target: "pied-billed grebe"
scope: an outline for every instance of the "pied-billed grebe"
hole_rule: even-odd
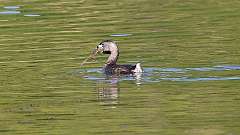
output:
[[[110,54],[105,64],[104,68],[104,72],[107,74],[132,74],[136,73],[143,72],[141,67],[139,62],[135,65],[118,65],[117,62],[119,54],[118,46],[117,45],[114,41],[110,40],[103,40],[97,47],[97,52],[100,52],[104,54]]]

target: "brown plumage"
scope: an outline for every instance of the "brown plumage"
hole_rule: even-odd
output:
[[[132,74],[138,72],[142,72],[142,70],[140,66],[140,63],[138,63],[135,65],[118,65],[117,62],[119,55],[119,50],[117,45],[114,41],[108,40],[103,40],[97,47],[97,51],[102,53],[105,54],[110,54],[104,66],[104,72],[107,74]]]

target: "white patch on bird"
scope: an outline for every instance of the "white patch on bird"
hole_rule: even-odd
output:
[[[136,67],[133,71],[135,73],[142,73],[143,71],[139,62],[138,64],[137,62]]]

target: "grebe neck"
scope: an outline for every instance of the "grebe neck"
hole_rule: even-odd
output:
[[[118,59],[119,53],[119,51],[118,50],[114,50],[112,51],[111,52],[111,53],[108,58],[106,62],[106,65],[115,65]]]

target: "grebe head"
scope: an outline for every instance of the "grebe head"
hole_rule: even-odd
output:
[[[96,49],[97,54],[99,52],[105,54],[110,54],[105,64],[108,65],[115,65],[117,61],[119,55],[119,51],[117,45],[114,41],[110,40],[105,40],[100,43],[99,44]]]
[[[117,45],[114,41],[110,40],[105,40],[100,43],[99,44],[97,47],[97,51],[102,53],[107,54],[118,53],[118,49]]]

